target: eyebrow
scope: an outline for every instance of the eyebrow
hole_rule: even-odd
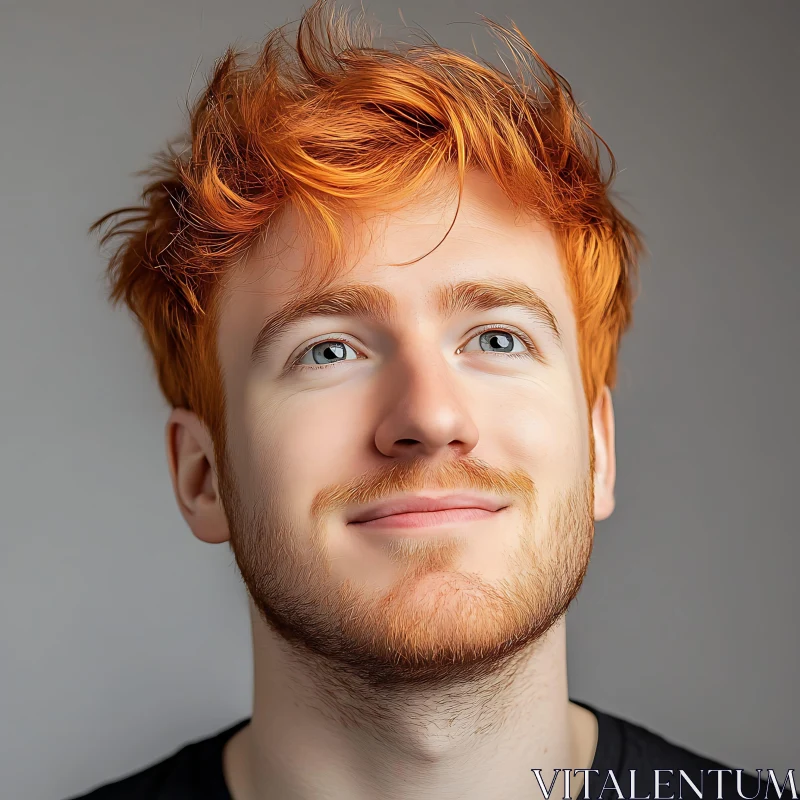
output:
[[[384,288],[362,283],[349,283],[290,300],[266,320],[256,338],[251,351],[250,363],[254,366],[267,357],[269,353],[292,329],[305,320],[319,316],[354,317],[380,324],[395,322],[398,312],[395,297]],[[562,338],[556,318],[550,307],[534,289],[519,281],[465,281],[440,285],[435,289],[435,302],[439,315],[445,319],[466,311],[481,311],[501,307],[520,307],[534,321],[547,327],[558,345],[562,347]]]

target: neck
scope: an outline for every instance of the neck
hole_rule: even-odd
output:
[[[537,768],[547,788],[557,770],[590,768],[596,741],[596,721],[592,713],[568,701],[564,617],[518,661],[478,686],[473,683],[441,688],[376,690],[362,686],[309,661],[298,661],[290,646],[267,627],[252,609],[254,654],[254,706],[251,722],[227,743],[223,759],[225,775],[233,800],[382,800],[448,797],[514,800],[538,796],[540,790],[532,769]],[[579,774],[570,782],[570,794],[576,797],[582,786]],[[559,774],[552,796],[564,796],[563,775]]]

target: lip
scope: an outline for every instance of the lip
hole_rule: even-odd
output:
[[[440,526],[457,525],[461,526],[470,522],[492,517],[502,510],[495,512],[477,508],[454,508],[437,511],[417,512],[394,514],[363,522],[352,524],[364,531],[381,531],[401,529],[406,531],[406,535],[411,535],[415,529],[427,529]]]
[[[442,521],[477,518],[487,516],[487,512],[495,512],[510,505],[509,501],[501,497],[472,493],[459,493],[441,496],[421,495],[407,495],[368,505],[356,511],[348,520],[348,524],[361,524],[372,523],[390,517],[394,519],[385,521],[403,527],[418,527],[425,524],[434,524]],[[455,510],[462,510],[448,515],[436,513]]]

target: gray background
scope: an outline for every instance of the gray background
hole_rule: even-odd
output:
[[[516,20],[545,58],[567,78],[622,167],[616,187],[650,246],[634,328],[624,347],[616,399],[619,467],[617,512],[600,526],[586,585],[568,616],[570,695],[645,725],[688,747],[747,769],[800,767],[797,537],[798,425],[797,102],[798,3],[400,1],[406,21],[422,25],[445,44],[468,49],[472,27],[445,23],[474,20],[474,11]],[[191,536],[175,505],[164,454],[163,429],[167,413],[133,322],[104,302],[100,255],[84,230],[100,213],[136,200],[140,182],[130,176],[182,123],[191,74],[202,56],[190,97],[228,42],[256,43],[273,25],[298,17],[300,3],[255,0],[7,3],[0,18],[0,229],[2,276],[0,307],[2,551],[0,555],[0,794],[15,800],[59,798],[130,772],[250,713],[251,654],[245,597],[228,548],[203,545]],[[398,32],[397,1],[368,3],[392,33]]]

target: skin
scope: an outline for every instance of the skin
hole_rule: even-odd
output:
[[[355,207],[347,223],[350,270],[339,280],[386,288],[398,304],[398,315],[388,323],[324,316],[303,320],[254,367],[249,352],[265,319],[289,299],[311,244],[296,216],[285,214],[265,246],[232,272],[226,282],[217,342],[227,401],[228,447],[218,454],[203,422],[186,409],[173,409],[166,428],[167,454],[178,506],[195,536],[208,543],[230,542],[248,591],[254,643],[254,704],[252,720],[224,749],[224,771],[233,799],[499,798],[517,800],[539,791],[530,769],[539,768],[547,785],[557,768],[588,769],[596,747],[597,721],[592,713],[568,701],[564,612],[579,588],[591,553],[595,521],[613,512],[615,472],[613,407],[607,388],[588,409],[580,373],[575,316],[552,233],[533,218],[517,215],[501,191],[485,173],[468,172],[457,222],[438,248],[456,209],[453,195],[420,197],[398,211]],[[508,507],[484,519],[432,527],[412,539],[402,530],[367,533],[346,523],[356,505],[407,492],[439,495],[472,488],[507,498]],[[509,306],[439,317],[431,299],[438,284],[465,280],[517,280],[534,289],[552,310],[561,334],[561,347],[546,325]],[[283,371],[296,359],[316,363],[304,349],[331,339],[347,339],[346,356],[319,369]],[[537,357],[512,357],[479,335],[498,326],[526,334]],[[573,798],[581,791],[579,775],[570,784]],[[514,353],[529,347],[516,337]]]

